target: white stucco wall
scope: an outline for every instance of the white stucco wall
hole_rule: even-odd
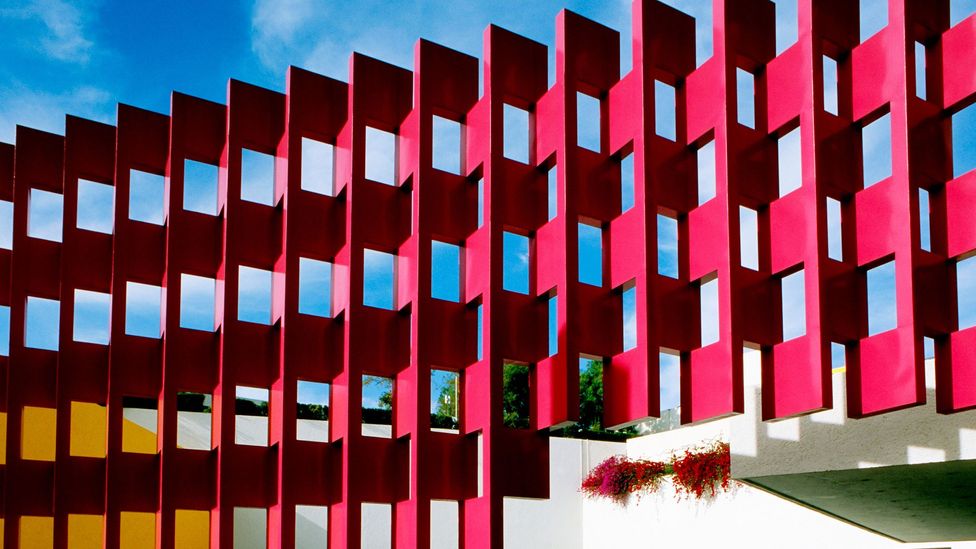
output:
[[[927,363],[930,399],[927,405],[862,420],[845,420],[844,373],[833,374],[835,408],[824,412],[777,422],[760,421],[759,353],[745,353],[745,414],[628,440],[627,455],[664,460],[674,452],[712,440],[731,441],[733,476],[754,476],[976,458],[976,411],[946,416],[934,412],[933,361]],[[604,501],[585,500],[583,512],[583,549],[675,547],[725,547],[817,549],[828,548],[876,549],[891,548],[927,548],[976,549],[976,542],[952,542],[913,544],[900,543],[744,484],[709,501],[677,500],[669,482],[656,493],[641,499],[632,498],[623,506]]]

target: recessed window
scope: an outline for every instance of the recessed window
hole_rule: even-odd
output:
[[[330,385],[326,383],[298,380],[297,385],[297,427],[296,431],[298,440],[317,442],[329,442],[329,427]]]
[[[154,174],[132,169],[129,173],[129,219],[163,226],[165,217],[165,178],[161,175]]]
[[[716,196],[716,153],[714,140],[712,140],[701,146],[696,152],[697,163],[698,195],[698,204],[699,206],[707,202]]]
[[[362,380],[362,435],[383,438],[392,438],[393,382],[391,378],[369,375],[363,375]]]
[[[553,356],[558,353],[558,297],[553,289],[547,301],[547,344],[548,356]]]
[[[657,216],[657,258],[658,262],[657,271],[659,275],[677,279],[679,277],[678,248],[678,222],[675,218],[659,213]]]
[[[660,349],[659,354],[659,395],[660,399],[659,406],[661,411],[680,409],[681,400],[680,399],[680,354],[675,351]]]
[[[824,110],[831,114],[837,115],[839,111],[838,108],[838,87],[839,83],[838,76],[838,64],[836,60],[828,56],[822,56],[823,79],[823,92]]]
[[[838,261],[843,261],[842,216],[841,202],[833,198],[826,197],[827,232],[828,258]]]
[[[970,328],[976,325],[976,255],[956,261],[956,279],[957,301],[958,325],[959,330]]]
[[[579,413],[580,419],[577,423],[585,430],[598,431],[603,428],[604,389],[603,384],[603,360],[599,357],[584,355],[579,355],[579,378],[580,408]]]
[[[126,335],[154,338],[159,338],[161,334],[161,288],[157,286],[131,282],[127,282],[126,291],[125,331]]]
[[[56,434],[57,410],[53,408],[28,406],[22,408],[21,458],[25,460],[54,462],[56,453]]]
[[[238,321],[269,325],[272,321],[272,287],[273,273],[266,270],[243,266],[239,267],[238,308]]]
[[[782,197],[801,187],[802,181],[802,161],[800,128],[798,126],[777,140],[778,154],[779,197]]]
[[[503,235],[503,290],[525,294],[529,294],[529,256],[530,250],[529,237],[505,231]]]
[[[508,159],[526,164],[529,163],[529,112],[508,104],[503,104],[503,156]]]
[[[267,549],[267,520],[268,512],[266,508],[233,507],[233,548],[238,549]]]
[[[303,137],[301,141],[301,156],[302,160],[301,171],[301,190],[329,196],[334,196],[334,145]]]
[[[241,152],[241,199],[247,201],[270,206],[274,205],[275,191],[274,184],[275,156],[244,148]]]
[[[158,446],[157,436],[158,426],[158,400],[154,397],[143,397],[123,396],[122,400],[123,414],[122,451],[130,453],[156,454]]]
[[[485,195],[485,190],[484,177],[478,179],[476,183],[477,191],[477,227],[479,228],[484,225]]]
[[[740,265],[745,268],[753,270],[759,270],[759,247],[758,224],[758,211],[743,206],[739,206],[739,213],[740,245]]]
[[[577,145],[582,148],[596,152],[601,151],[601,124],[600,101],[599,99],[581,92],[576,92],[577,120]]]
[[[197,276],[183,273],[181,277],[180,314],[180,327],[184,328],[211,332],[215,330],[216,280],[211,278]]]
[[[395,309],[395,256],[387,253],[368,249],[364,249],[364,277],[363,304],[367,306],[391,310]]]
[[[869,335],[873,335],[897,328],[897,305],[895,261],[888,262],[867,270],[867,291],[868,329]]]
[[[952,131],[952,149],[953,177],[959,177],[976,168],[976,104],[972,104],[952,115],[951,121]]]
[[[888,2],[885,0],[859,0],[860,30],[860,39],[862,43],[874,35],[888,25]]]
[[[459,428],[460,376],[458,372],[433,369],[431,373],[431,405],[430,409],[431,429],[457,433]]]
[[[774,0],[775,6],[776,54],[779,55],[798,41],[798,4],[797,0]]]
[[[436,169],[455,174],[461,174],[461,123],[456,121],[447,119],[437,116],[433,116],[432,130],[432,165]]]
[[[843,344],[835,342],[831,342],[831,366],[832,370],[837,370],[846,366],[846,348]]]
[[[295,549],[319,549],[328,547],[328,506],[296,505],[295,510]]]
[[[77,221],[77,228],[105,234],[112,234],[114,218],[114,187],[110,185],[79,179],[78,184]]]
[[[719,316],[718,279],[715,272],[699,280],[700,314],[701,346],[704,347],[719,341]]]
[[[0,249],[12,250],[13,242],[13,203],[9,201],[0,200]]]
[[[178,392],[177,397],[177,446],[184,449],[201,450],[210,450],[212,446],[212,395],[192,392]]]
[[[365,174],[366,179],[383,184],[396,185],[396,134],[366,126],[366,170]]]
[[[621,159],[621,213],[628,211],[634,206],[635,200],[635,180],[636,178],[633,153],[629,153]]]
[[[26,308],[25,347],[30,348],[57,351],[59,347],[59,337],[60,301],[29,296],[27,300]]]
[[[876,120],[867,124],[862,127],[862,159],[864,183],[864,189],[887,178],[892,175],[891,126],[890,114],[886,113]]]
[[[299,258],[299,292],[298,313],[327,318],[331,316],[331,296],[333,269],[331,263],[307,258]]]
[[[9,356],[10,324],[10,306],[0,306],[0,356]]]
[[[483,359],[483,307],[480,302],[477,307],[476,314],[477,319],[476,322],[477,326],[476,328],[477,332],[476,337],[476,359],[479,361]]]
[[[915,94],[919,99],[926,100],[927,96],[926,75],[926,49],[925,45],[919,42],[914,42],[914,58],[915,80]]]
[[[741,68],[736,68],[736,75],[737,105],[737,120],[739,124],[751,128],[755,128],[756,101],[755,96],[755,78],[753,74]]]
[[[783,341],[787,341],[805,335],[806,330],[805,288],[804,269],[799,270],[781,278],[782,321]]]
[[[104,458],[106,454],[107,426],[107,417],[105,405],[93,403],[72,401],[70,405],[70,422],[69,455],[80,457]]]
[[[455,302],[460,302],[460,276],[461,248],[456,245],[434,240],[431,244],[431,278],[431,294],[432,298]]]
[[[556,217],[558,210],[558,177],[557,166],[554,165],[547,170],[547,207],[548,213],[547,220],[551,221]]]
[[[110,294],[78,289],[74,290],[73,341],[107,345],[110,337]]]
[[[931,251],[931,231],[930,208],[929,193],[926,189],[918,188],[918,207],[920,235],[920,248],[925,251]]]
[[[655,124],[655,131],[656,135],[672,141],[676,141],[676,92],[674,87],[663,82],[654,80]]]
[[[32,188],[29,195],[28,236],[34,238],[56,242],[62,242],[63,204],[63,196],[60,194]]]
[[[218,212],[218,180],[219,170],[217,166],[210,164],[187,159],[184,163],[184,175],[183,206],[184,210],[215,216]]]
[[[636,285],[634,281],[630,281],[624,287],[622,293],[622,322],[623,344],[623,351],[628,351],[637,347],[638,336],[637,325],[637,304]]]
[[[251,446],[267,446],[269,435],[269,389],[244,386],[237,386],[235,404],[235,444]]]
[[[603,231],[601,227],[584,222],[578,222],[578,279],[580,283],[596,286],[602,286],[602,269],[603,265],[602,244]]]
[[[527,364],[507,362],[503,364],[503,425],[508,428],[521,429],[528,429],[530,425],[530,368]]]

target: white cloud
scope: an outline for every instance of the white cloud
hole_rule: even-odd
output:
[[[68,3],[61,0],[31,0],[26,2],[21,2],[0,10],[0,17],[39,24],[39,35],[29,44],[51,59],[68,63],[85,64],[89,62],[96,45],[86,34],[92,18],[90,6],[79,6],[79,3]]]
[[[266,0],[257,0],[253,6],[251,26],[252,49],[264,66],[277,69],[282,57],[287,56],[288,50],[294,48],[301,32],[305,27],[313,22],[315,11],[314,0],[286,0],[282,1]]]
[[[66,113],[114,124],[114,104],[108,91],[92,86],[81,86],[58,93],[54,92],[33,90],[22,84],[16,82],[0,89],[0,141],[14,143],[16,125],[21,125],[55,133],[63,134]]]
[[[85,28],[88,16],[73,5],[57,0],[38,0],[33,6],[37,11],[37,15],[44,23],[48,31],[48,35],[42,38],[40,42],[45,51],[50,57],[67,62],[88,63],[94,44],[85,37]]]

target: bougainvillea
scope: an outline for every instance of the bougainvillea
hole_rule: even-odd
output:
[[[664,475],[672,475],[677,496],[693,496],[697,499],[716,495],[719,490],[728,490],[730,486],[730,450],[727,442],[716,442],[711,444],[688,449],[681,453],[673,455],[669,463],[640,459],[632,459],[619,455],[611,456],[596,466],[583,481],[581,489],[588,497],[599,497],[621,502],[630,494],[640,495],[656,491]]]
[[[584,493],[591,497],[603,497],[618,500],[625,498],[629,494],[638,494],[650,492],[656,489],[661,477],[667,473],[667,467],[665,463],[646,460],[632,460],[626,457],[618,455],[606,459],[594,468],[584,480],[581,487]]]
[[[728,490],[730,483],[730,449],[728,443],[719,441],[706,446],[692,449],[686,449],[683,453],[673,456],[671,462],[674,477],[673,481],[676,492],[679,496],[683,494],[700,499],[707,493],[711,496],[716,495],[719,489]]]

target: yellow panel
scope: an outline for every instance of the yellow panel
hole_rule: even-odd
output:
[[[71,427],[69,453],[73,456],[104,458],[106,454],[106,442],[107,420],[105,407],[98,404],[83,402],[71,402]]]
[[[137,512],[120,512],[120,549],[142,549],[154,547],[155,541],[155,527],[156,515],[153,513]]]
[[[157,453],[157,442],[156,433],[151,431],[136,423],[127,419],[123,419],[122,451],[125,452],[151,454]]]
[[[209,539],[210,523],[209,511],[187,510],[176,510],[175,530],[176,546],[182,549],[208,549],[210,544]]]
[[[55,461],[56,426],[56,410],[52,408],[45,408],[25,406],[23,410],[22,424],[21,453],[22,458],[26,460]]]
[[[101,549],[103,546],[103,515],[76,514],[68,514],[68,549]]]
[[[53,528],[54,524],[53,517],[24,516],[20,518],[19,549],[51,549],[53,546]]]

